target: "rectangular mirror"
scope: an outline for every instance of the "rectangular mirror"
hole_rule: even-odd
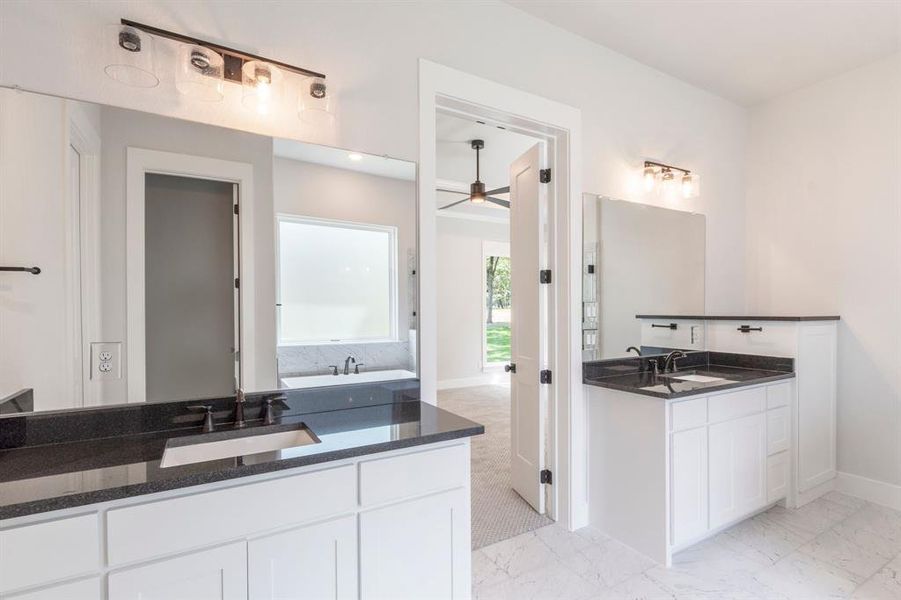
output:
[[[416,377],[416,166],[411,162],[255,134],[156,115],[3,88],[0,95],[0,415],[30,410],[54,410],[135,402],[158,402],[233,395],[238,388],[248,392]]]
[[[703,215],[608,198],[592,194],[583,194],[583,330],[582,334],[583,360],[596,360],[628,356],[630,346],[641,350],[641,321],[635,317],[639,314],[704,314],[705,304],[706,219]]]

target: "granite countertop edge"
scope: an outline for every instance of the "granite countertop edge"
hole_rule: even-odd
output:
[[[714,321],[718,320],[733,321],[781,321],[796,322],[819,321],[835,321],[840,320],[840,316],[836,315],[808,316],[765,316],[743,315],[684,315],[662,314],[637,314],[636,319],[666,319],[699,320]]]
[[[668,400],[699,395],[762,384],[777,381],[795,378],[796,374],[792,372],[773,372],[771,374],[744,381],[735,381],[719,384],[713,384],[693,390],[665,393],[643,389],[639,387],[616,383],[612,381],[606,381],[607,378],[583,378],[583,384],[621,391]]]
[[[324,463],[400,449],[476,436],[484,433],[484,426],[477,425],[450,431],[423,435],[418,437],[353,447],[288,459],[235,467],[204,473],[199,473],[177,478],[146,482],[74,494],[63,495],[15,504],[0,506],[0,521],[60,510],[68,509],[195,486]]]

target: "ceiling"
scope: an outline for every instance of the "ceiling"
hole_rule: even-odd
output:
[[[510,4],[537,17],[689,83],[747,107],[865,64],[901,50],[901,0],[775,0],[753,2],[741,0],[553,0],[505,0]]]
[[[385,177],[410,181],[416,181],[416,164],[406,161],[389,157],[362,153],[321,145],[308,143],[296,140],[276,138],[273,141],[273,151],[275,156],[299,161],[312,163]]]

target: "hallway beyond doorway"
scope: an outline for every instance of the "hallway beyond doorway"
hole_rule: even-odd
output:
[[[552,523],[551,519],[538,513],[513,490],[511,481],[510,436],[510,387],[506,385],[487,385],[443,390],[438,392],[438,405],[442,408],[483,424],[485,428],[485,434],[472,439],[472,548],[477,549],[536,529]]]

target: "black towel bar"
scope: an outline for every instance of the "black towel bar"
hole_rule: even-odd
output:
[[[37,275],[41,273],[41,269],[38,267],[0,267],[0,271],[11,272],[28,272],[34,275]]]

